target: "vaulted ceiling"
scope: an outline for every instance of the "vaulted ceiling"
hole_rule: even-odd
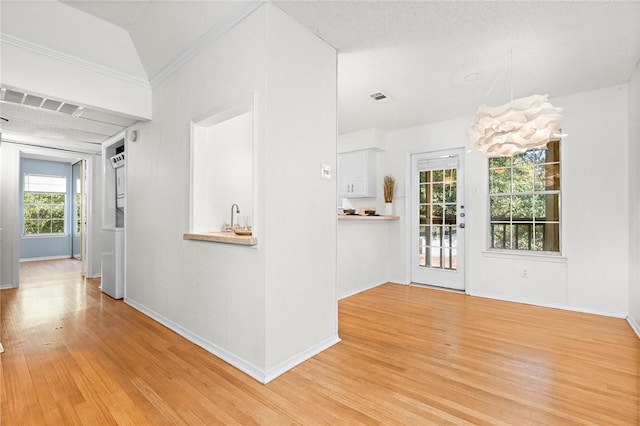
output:
[[[552,97],[626,83],[640,58],[640,1],[589,2],[521,1],[506,2],[410,1],[273,1],[282,9],[336,48],[339,52],[338,71],[339,129],[341,133],[374,127],[387,131],[474,113],[479,104],[499,105],[514,97],[548,93]],[[110,68],[150,84],[192,45],[212,31],[238,19],[260,5],[260,1],[172,1],[150,0],[118,1],[20,1],[2,0],[2,33]],[[45,132],[52,113],[25,107],[32,115],[33,124],[17,123],[27,132]],[[29,120],[28,116],[0,98],[0,112],[17,120]],[[374,102],[369,95],[381,91],[389,97],[382,102]],[[56,123],[60,127],[70,126],[68,116]],[[78,137],[77,129],[64,136],[71,140]],[[7,129],[7,122],[1,122],[0,129]]]

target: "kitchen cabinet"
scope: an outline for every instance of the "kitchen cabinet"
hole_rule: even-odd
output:
[[[338,156],[337,166],[338,195],[343,198],[376,198],[376,153],[372,150],[361,150],[340,154]]]

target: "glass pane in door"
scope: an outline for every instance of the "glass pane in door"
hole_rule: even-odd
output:
[[[454,168],[428,171],[420,171],[419,176],[419,207],[420,211],[419,242],[419,266],[424,267],[451,270],[457,270],[456,254],[457,250],[457,170]]]

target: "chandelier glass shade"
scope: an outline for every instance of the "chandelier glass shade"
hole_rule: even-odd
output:
[[[498,107],[490,107],[483,105],[478,108],[475,121],[468,130],[469,143],[471,148],[481,151],[488,157],[500,157],[517,155],[531,149],[545,148],[548,142],[563,137],[560,127],[560,122],[563,117],[561,108],[554,107],[548,100],[548,95],[533,95],[528,97],[517,99]]]

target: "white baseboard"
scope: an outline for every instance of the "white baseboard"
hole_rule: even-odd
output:
[[[619,312],[609,312],[579,308],[565,305],[542,302],[524,298],[512,297],[490,293],[487,293],[475,291],[468,291],[467,289],[466,293],[471,296],[486,298],[505,301],[525,304],[543,307],[558,309],[575,312],[584,313],[617,318],[627,318],[627,313]]]
[[[250,376],[261,383],[265,383],[266,375],[263,370],[244,360],[234,355],[214,344],[204,339],[143,305],[129,298],[125,298],[124,302],[139,311],[146,315],[195,344],[201,347],[219,358]]]
[[[5,290],[12,289],[14,288],[13,284],[6,283],[8,284],[4,284],[0,285],[0,290]]]
[[[387,283],[387,281],[383,281],[385,282],[382,282],[366,286],[344,292],[338,294],[338,300],[341,300],[362,292],[366,291],[381,285]]]
[[[340,342],[341,340],[338,335],[334,335],[307,349],[292,357],[285,361],[280,363],[272,368],[268,369],[265,375],[265,379],[263,383],[267,383],[290,370],[296,366],[311,358],[319,353]]]
[[[72,257],[68,255],[64,255],[62,256],[50,256],[34,258],[28,258],[20,259],[19,262],[28,262],[35,261],[54,260],[65,259],[69,259]]]
[[[634,318],[630,316],[627,316],[627,321],[638,337],[639,339],[640,337],[640,325],[636,322]]]

